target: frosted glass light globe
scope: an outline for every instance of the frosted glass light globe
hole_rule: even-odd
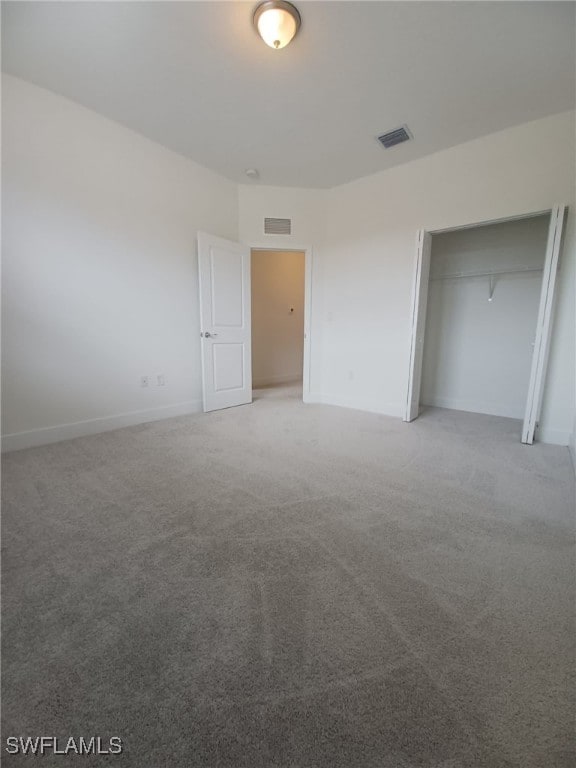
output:
[[[300,17],[296,8],[289,3],[281,0],[270,0],[261,4],[255,11],[254,20],[258,31],[264,42],[269,46],[275,49],[280,49],[286,46],[294,37],[300,25]]]

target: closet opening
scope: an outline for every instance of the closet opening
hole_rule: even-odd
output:
[[[255,399],[266,394],[274,394],[274,390],[302,399],[305,353],[305,298],[306,252],[302,250],[273,250],[252,248],[251,255],[252,337],[252,369],[253,389],[262,391],[254,393]]]
[[[514,219],[484,223],[459,229],[419,233],[413,291],[410,363],[405,421],[413,421],[425,407],[438,407],[517,419],[522,442],[532,443],[538,422],[544,385],[549,341],[552,329],[554,293],[565,208],[559,206],[552,211]]]

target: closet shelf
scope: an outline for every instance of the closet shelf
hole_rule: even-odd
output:
[[[543,268],[531,268],[522,267],[518,268],[513,268],[496,270],[473,272],[467,272],[449,273],[442,275],[431,277],[432,281],[451,279],[466,278],[489,277],[488,297],[488,301],[492,302],[496,283],[495,278],[501,275],[506,275],[524,273],[543,272]]]
[[[442,275],[434,276],[430,278],[433,281],[448,279],[462,278],[485,277],[521,273],[542,272],[544,268],[511,268],[507,269],[473,272],[461,272],[447,273]]]

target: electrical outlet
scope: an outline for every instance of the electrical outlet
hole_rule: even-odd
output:
[[[165,377],[163,374],[159,374],[158,376],[157,374],[157,386],[165,386]]]
[[[149,377],[147,376],[142,376],[140,379],[140,386],[143,387],[149,387]]]

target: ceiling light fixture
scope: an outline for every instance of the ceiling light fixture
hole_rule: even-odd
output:
[[[253,22],[260,36],[267,45],[275,49],[280,49],[286,46],[294,38],[301,24],[301,18],[297,9],[290,3],[283,0],[266,0],[256,7],[254,14]]]

